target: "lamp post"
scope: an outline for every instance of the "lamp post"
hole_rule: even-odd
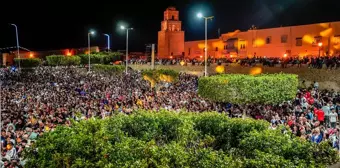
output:
[[[3,80],[1,77],[0,86],[0,130],[2,130],[2,85],[1,87],[2,83],[2,79]],[[1,156],[0,154],[0,159],[2,159],[2,147],[3,143],[1,139],[0,142],[0,150]]]
[[[133,28],[127,28],[124,26],[119,27],[123,30],[126,30],[126,58],[125,62],[126,64],[126,68],[125,72],[127,75],[128,71],[128,36],[129,30],[133,30]]]
[[[110,50],[110,35],[108,34],[104,34],[107,38],[107,49],[109,53]]]
[[[89,58],[88,67],[88,71],[89,73],[91,69],[91,65],[89,64],[91,64],[90,57],[91,53],[90,42],[90,35],[94,35],[96,33],[94,31],[90,31],[88,34],[88,60]]]
[[[204,65],[205,63],[205,72],[204,76],[207,76],[207,22],[208,20],[212,20],[214,17],[215,16],[204,17],[202,13],[198,13],[197,16],[199,18],[204,18],[205,20],[205,46],[204,50],[205,54],[204,58],[205,62]]]
[[[19,73],[21,69],[20,62],[21,62],[20,59],[20,55],[19,42],[18,33],[18,29],[16,24],[10,24],[15,27],[16,35],[17,50],[17,56],[19,60],[18,61]]]
[[[318,43],[319,49],[319,56],[320,58],[321,54],[320,51],[321,53],[321,48],[323,44],[324,43],[320,42]]]

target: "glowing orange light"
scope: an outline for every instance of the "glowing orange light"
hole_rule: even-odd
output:
[[[284,57],[287,57],[287,54],[285,52]]]
[[[70,52],[69,52],[65,55],[70,56],[73,54]]]
[[[319,42],[318,45],[320,47],[324,44],[321,42]]]
[[[224,66],[220,65],[221,66],[217,66],[215,69],[216,72],[221,74],[222,73],[226,72],[225,71],[225,70]]]
[[[202,54],[200,57],[201,58],[203,58]]]
[[[33,53],[30,53],[29,57],[32,58],[34,56]]]
[[[173,56],[170,56],[170,59],[173,59]]]
[[[183,61],[181,61],[180,64],[182,66],[184,66],[185,62]]]
[[[258,75],[262,73],[262,68],[260,67],[253,67],[255,68],[251,68],[250,71],[250,75]]]
[[[233,56],[234,55],[230,55],[231,59]]]

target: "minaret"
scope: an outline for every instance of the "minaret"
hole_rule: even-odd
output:
[[[181,22],[179,19],[179,11],[175,10],[177,9],[173,7],[168,7],[164,12],[164,19],[161,23],[161,29],[158,33],[158,50],[157,52],[158,58],[167,58],[169,59],[174,58],[178,58],[184,56],[184,31],[182,31],[181,26]]]

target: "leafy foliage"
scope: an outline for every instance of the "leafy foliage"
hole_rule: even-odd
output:
[[[109,64],[113,62],[120,61],[122,60],[122,54],[119,52],[100,52],[98,53],[91,53],[90,58],[91,65],[92,64]],[[89,60],[89,55],[87,54],[83,54],[79,55],[81,59],[81,64],[88,64]]]
[[[226,75],[220,75],[208,77],[204,77],[199,79],[199,88],[198,92],[200,96],[204,97],[213,101],[235,103],[239,104],[252,103],[263,103],[268,104],[277,103],[281,103],[285,101],[293,99],[295,96],[298,84],[298,79],[297,75],[289,74],[268,74],[255,76],[238,74],[228,74]]]
[[[14,61],[16,65],[18,65],[20,60],[20,66],[25,67],[36,67],[40,65],[41,63],[41,59],[37,58],[15,58]]]
[[[96,64],[92,66],[95,71],[103,72],[108,73],[120,73],[124,71],[125,69],[125,67],[121,65],[108,65]]]
[[[176,81],[178,79],[179,73],[173,70],[163,69],[152,70],[150,69],[151,70],[146,70],[142,71],[143,78],[151,83],[151,87],[153,88],[154,87],[156,83],[161,82],[168,82],[170,83]]]
[[[306,141],[302,141],[294,137],[283,135],[280,131],[267,130],[269,123],[250,119],[231,119],[222,114],[214,113],[175,113],[164,111],[157,112],[145,111],[140,111],[129,115],[119,114],[108,119],[103,120],[91,119],[87,121],[73,122],[72,127],[58,127],[55,131],[44,134],[32,147],[27,149],[25,153],[27,167],[111,167],[123,168],[134,167],[138,168],[149,167],[196,167],[200,168],[219,167],[324,167],[337,161],[336,152],[328,145],[316,145]]]
[[[80,62],[81,60],[79,56],[72,56],[56,55],[51,55],[46,57],[48,65],[53,66],[65,66],[76,65],[80,65]]]

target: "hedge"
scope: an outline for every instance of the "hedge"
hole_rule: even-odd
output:
[[[26,68],[32,67],[36,67],[40,65],[41,63],[41,59],[37,58],[15,58],[14,61],[16,65],[19,65],[19,60],[20,62],[20,66],[23,67],[28,67]]]
[[[80,57],[75,55],[76,56],[72,56],[56,55],[50,55],[52,56],[48,56],[46,57],[48,64],[48,65],[53,66],[63,66],[76,65],[80,65],[80,61],[81,61]]]
[[[71,127],[58,126],[53,132],[49,132],[38,138],[31,148],[27,148],[24,154],[27,167],[91,167],[95,168],[104,167],[121,168],[136,167],[140,168],[155,167],[193,167],[197,168],[218,167],[238,167],[242,168],[255,167],[325,167],[338,161],[337,152],[329,145],[322,144],[320,145],[301,140],[297,137],[289,134],[282,134],[280,130],[268,130],[269,123],[261,120],[245,119],[232,119],[222,114],[214,113],[190,113],[184,112],[176,113],[160,110],[159,112],[143,111],[136,112],[130,115],[119,114],[103,120],[93,119],[77,122],[73,121]]]
[[[122,54],[119,52],[101,52],[99,53],[91,53],[90,58],[91,65],[92,64],[111,64],[112,62],[121,61],[122,61]],[[88,64],[89,60],[89,55],[87,54],[83,54],[79,55],[81,59],[81,64]]]
[[[119,65],[110,65],[94,64],[96,65],[92,65],[93,70],[100,72],[111,73],[120,73],[124,71],[125,70],[125,66]]]
[[[285,101],[291,100],[295,98],[298,85],[298,76],[291,74],[265,74],[256,76],[237,74],[232,74],[220,75],[208,77],[203,77],[199,79],[198,92],[199,95],[210,100],[218,102],[226,102],[239,104],[252,103],[257,103],[272,104],[281,103]]]

